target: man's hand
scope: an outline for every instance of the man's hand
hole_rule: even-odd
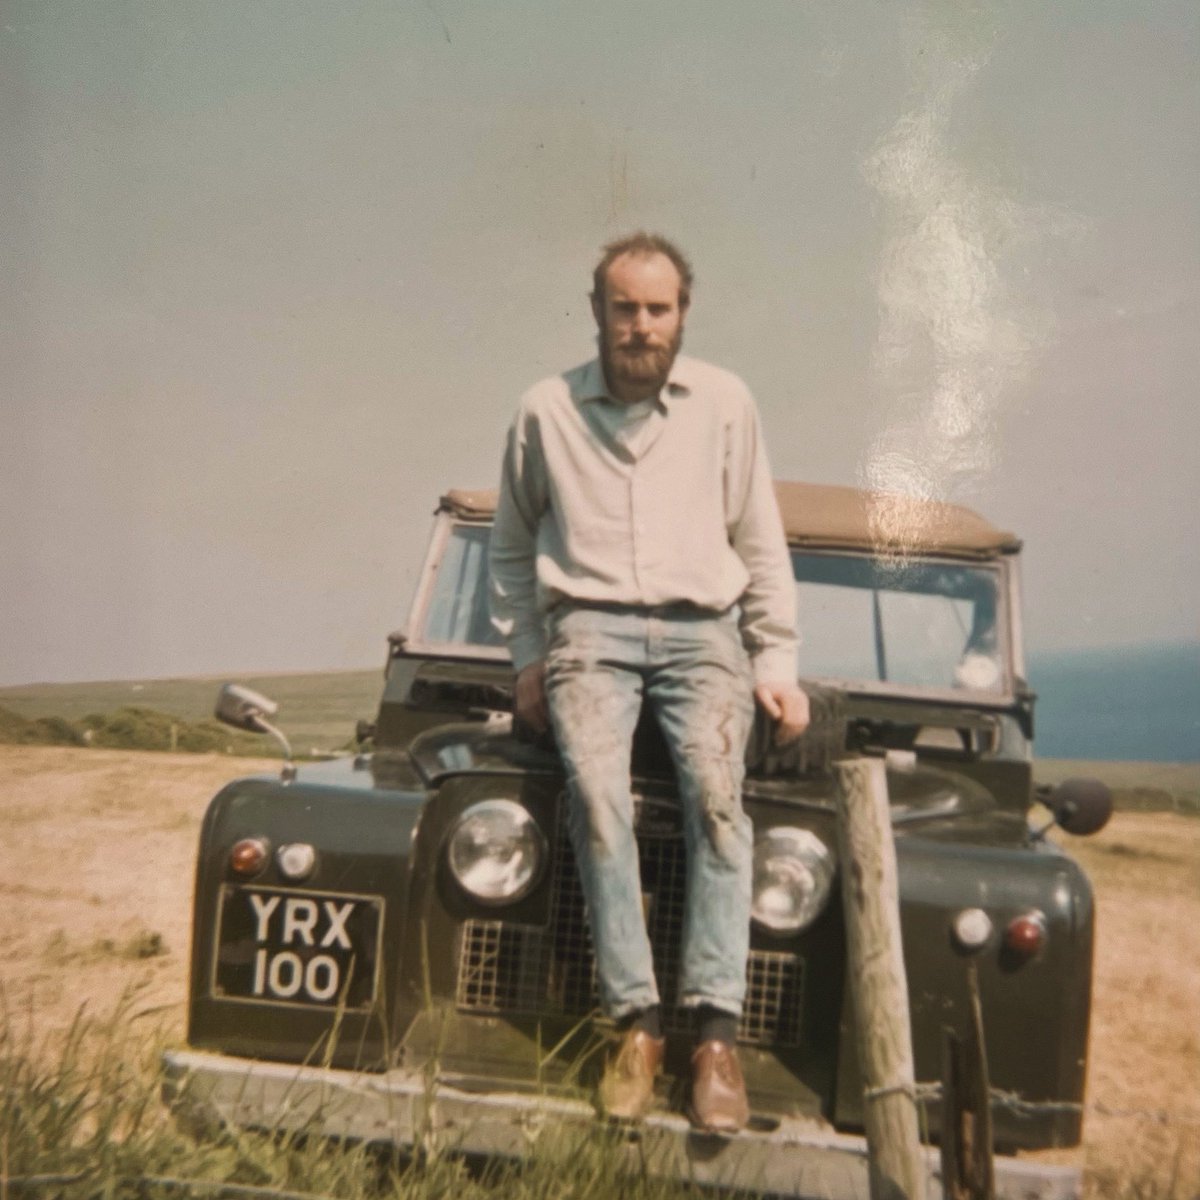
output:
[[[755,698],[768,715],[777,722],[774,742],[781,746],[796,741],[808,727],[810,720],[809,700],[805,692],[794,682],[763,682],[755,687]]]
[[[524,667],[517,676],[515,684],[514,707],[516,719],[526,725],[538,734],[544,733],[549,727],[549,714],[546,700],[545,679],[545,661],[537,661]]]

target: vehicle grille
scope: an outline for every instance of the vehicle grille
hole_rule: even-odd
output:
[[[582,1016],[598,1007],[594,960],[581,889],[567,836],[561,828],[555,840],[551,885],[550,919],[546,926],[518,924],[491,919],[468,919],[461,927],[456,1002],[461,1009],[472,1012]],[[676,994],[684,913],[685,850],[675,807],[658,802],[638,805],[639,859],[648,927],[659,988],[665,1001]],[[785,952],[751,950],[747,968],[747,991],[738,1039],[751,1044],[790,1046],[799,1044],[805,964],[799,956]],[[689,1030],[688,1014],[664,1002],[664,1023],[669,1031]]]

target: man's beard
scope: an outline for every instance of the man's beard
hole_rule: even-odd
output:
[[[639,337],[628,337],[623,345],[613,346],[606,328],[601,330],[602,361],[608,386],[614,391],[633,390],[648,396],[659,393],[667,382],[671,368],[682,344],[683,330],[682,322],[668,345],[650,343]]]

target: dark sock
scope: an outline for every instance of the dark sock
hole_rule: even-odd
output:
[[[738,1022],[738,1018],[729,1013],[711,1006],[706,1005],[696,1008],[696,1040],[698,1045],[711,1040],[718,1040],[732,1047],[736,1043]]]
[[[662,1026],[660,1006],[654,1005],[644,1009],[628,1014],[618,1022],[618,1027],[623,1031],[634,1029],[642,1030],[652,1037],[657,1038],[662,1038]]]

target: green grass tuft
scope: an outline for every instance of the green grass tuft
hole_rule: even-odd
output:
[[[85,745],[86,741],[82,729],[74,723],[58,716],[27,718],[0,706],[0,743],[27,745]]]
[[[157,1068],[163,1041],[134,1010],[134,996],[129,994],[110,1018],[96,1019],[81,1012],[58,1047],[34,1044],[29,1022],[6,1010],[0,1013],[0,1187],[5,1195],[38,1195],[77,1200],[220,1195],[225,1200],[585,1200],[608,1200],[618,1192],[625,1200],[697,1200],[703,1193],[689,1185],[638,1177],[614,1179],[612,1149],[604,1128],[544,1139],[526,1161],[472,1160],[432,1152],[414,1155],[391,1148],[276,1131],[208,1130],[201,1135],[173,1117],[160,1099]]]
[[[607,1200],[699,1200],[714,1194],[688,1184],[636,1175],[616,1175],[612,1133],[599,1123],[590,1129],[565,1128],[538,1139],[524,1161],[467,1159],[438,1153],[406,1154],[398,1149],[279,1131],[204,1130],[176,1120],[160,1099],[158,1066],[164,1039],[136,1009],[136,993],[130,992],[110,1017],[99,1019],[80,1013],[57,1045],[34,1043],[32,1014],[15,1014],[0,1004],[0,1194],[7,1196],[51,1196],[65,1200],[154,1200],[194,1196],[238,1200]],[[1183,1200],[1189,1196],[1176,1169],[1164,1182],[1107,1177],[1092,1180],[1087,1193],[1110,1200]],[[734,1199],[749,1200],[755,1193],[743,1192]]]

